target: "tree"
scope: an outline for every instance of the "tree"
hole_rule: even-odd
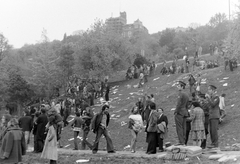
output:
[[[217,27],[217,26],[225,21],[227,21],[227,17],[225,13],[218,13],[216,14],[212,17],[210,18],[209,25],[212,27]]]
[[[173,40],[175,36],[175,31],[176,30],[167,28],[166,30],[162,31],[160,40],[159,41],[161,47],[166,46],[168,46],[169,50],[169,52],[172,52],[174,48],[172,44]]]
[[[74,51],[72,49],[70,45],[66,45],[62,46],[62,47],[60,51],[60,58],[58,64],[58,65],[62,71],[65,78],[66,76],[68,81],[69,79],[69,78],[73,73],[74,59],[73,55]]]
[[[8,44],[8,40],[6,39],[2,33],[0,33],[0,63],[4,57],[5,57],[8,52],[12,47],[12,46]]]
[[[12,102],[16,102],[18,106],[18,115],[20,115],[20,112],[23,105],[29,101],[34,94],[34,93],[30,88],[29,84],[24,80],[20,74],[18,69],[13,67],[13,68],[8,71],[9,80],[8,83],[8,91],[7,91],[9,96],[9,100],[8,101]]]
[[[239,47],[240,43],[240,15],[238,12],[238,16],[236,20],[234,20],[234,22],[228,35],[226,40],[225,41],[224,46],[227,52],[226,55],[227,56],[230,58],[236,57],[236,58],[240,59],[240,45]]]

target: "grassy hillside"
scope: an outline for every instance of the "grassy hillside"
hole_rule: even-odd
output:
[[[129,112],[133,105],[137,100],[139,96],[145,93],[149,94],[153,93],[155,96],[155,100],[158,107],[162,107],[169,120],[169,136],[166,142],[169,141],[174,144],[177,143],[177,137],[175,127],[173,127],[174,123],[174,115],[170,108],[174,108],[176,105],[177,93],[177,89],[174,87],[172,87],[173,82],[180,79],[187,82],[186,74],[162,75],[158,74],[161,66],[159,66],[154,77],[149,78],[149,82],[145,84],[143,88],[134,88],[133,86],[137,84],[139,80],[133,80],[115,85],[112,89],[110,95],[111,101],[110,105],[111,105],[110,111],[111,117],[112,115],[109,130],[117,150],[124,150],[124,147],[130,144],[131,136],[126,124],[128,120]],[[202,86],[202,91],[206,93],[207,89],[207,84],[212,84],[216,85],[218,88],[218,94],[226,93],[227,116],[224,122],[220,125],[219,132],[219,139],[221,147],[235,143],[240,141],[240,137],[239,133],[240,129],[236,128],[239,123],[240,126],[240,123],[237,118],[240,114],[239,107],[239,98],[240,94],[238,85],[239,81],[239,71],[230,72],[228,69],[226,72],[222,66],[217,68],[205,70],[199,70],[192,73],[200,73],[207,82],[208,83]],[[67,128],[64,129],[63,137],[63,141],[64,145],[70,144],[69,148],[73,148],[73,141],[68,141],[68,139],[73,137],[73,133],[68,126]],[[145,132],[140,133],[137,145],[137,149],[142,150],[146,150],[145,136]],[[100,108],[99,105],[99,101],[96,101],[96,106],[93,107],[94,111],[98,112]],[[95,136],[92,132],[89,135],[89,141],[92,142]],[[106,145],[103,139],[99,148],[104,149]],[[224,87],[223,84],[228,82],[228,86]],[[226,80],[222,81],[224,77],[230,77]],[[187,87],[185,92],[189,92],[189,88]],[[209,58],[209,56],[205,56],[204,58]]]
[[[130,110],[140,95],[145,93],[149,94],[153,93],[155,96],[155,101],[158,107],[162,107],[169,120],[169,135],[165,142],[170,142],[175,145],[178,142],[177,137],[176,130],[174,126],[174,117],[172,109],[176,107],[177,93],[177,89],[171,85],[177,80],[184,80],[187,84],[187,74],[160,75],[161,64],[157,68],[155,76],[150,78],[148,83],[142,88],[134,88],[133,86],[137,84],[138,80],[123,81],[115,84],[112,88],[110,93],[111,105],[110,109],[111,119],[109,129],[114,145],[117,151],[129,150],[126,146],[130,145],[131,137],[130,131],[127,127],[127,123]],[[217,86],[219,95],[223,93],[227,94],[226,99],[227,115],[224,121],[219,128],[219,136],[220,148],[240,142],[240,127],[240,120],[239,122],[240,113],[239,109],[240,103],[239,99],[240,95],[239,82],[239,69],[237,69],[233,72],[225,71],[223,66],[212,69],[202,70],[198,69],[192,74],[200,73],[207,83],[202,85],[201,89],[205,94],[208,84],[213,84]],[[73,140],[68,140],[74,137],[70,127],[69,126],[63,129],[62,142],[66,149],[73,149]],[[137,145],[137,150],[146,150],[147,145],[145,141],[146,135],[144,131],[139,134]],[[100,104],[98,99],[93,108],[95,113],[101,109]],[[102,138],[99,145],[99,149],[106,149],[105,139]],[[95,135],[91,131],[87,140],[92,143],[94,141]],[[203,56],[204,59],[211,60],[212,56]],[[189,94],[189,88],[187,87],[185,91]],[[189,145],[191,145],[193,141],[189,140]],[[226,82],[228,86],[223,86]],[[208,144],[210,140],[208,135]],[[146,159],[143,163],[148,161]]]

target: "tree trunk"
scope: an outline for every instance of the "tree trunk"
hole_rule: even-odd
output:
[[[21,116],[22,106],[22,105],[18,100],[17,105],[17,116]]]

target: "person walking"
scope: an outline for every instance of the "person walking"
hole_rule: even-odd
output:
[[[186,118],[188,115],[187,106],[189,99],[189,98],[187,94],[183,92],[183,88],[184,90],[186,85],[184,82],[180,81],[177,83],[178,93],[177,105],[174,113],[175,117],[175,121],[177,134],[179,142],[178,145],[183,145],[185,144],[186,136]]]
[[[88,133],[89,135],[91,121],[94,116],[93,110],[89,107],[86,107],[84,111],[83,109],[82,116],[82,118],[84,122],[82,126],[83,134],[81,146],[81,150],[85,150],[86,148],[86,144],[92,151],[92,144],[90,144],[87,140]]]
[[[103,106],[100,113],[96,114],[94,118],[93,117],[92,125],[92,129],[95,134],[96,132],[96,137],[93,146],[92,153],[95,154],[97,153],[100,139],[103,134],[105,138],[107,143],[107,152],[110,153],[115,153],[114,147],[108,131],[107,128],[109,124],[110,118],[110,113],[106,110],[110,108],[109,107],[108,105],[103,105]]]
[[[135,153],[136,151],[136,145],[138,133],[140,132],[143,126],[143,122],[142,117],[139,113],[139,111],[137,106],[134,106],[131,111],[131,115],[129,117],[129,128],[131,132],[132,137],[131,144],[131,153]]]
[[[81,119],[80,114],[81,113],[77,112],[74,114],[76,115],[74,119],[72,124],[71,125],[72,128],[74,133],[74,149],[72,150],[78,150],[78,147],[77,138],[81,130],[82,126],[84,122],[82,118]]]
[[[218,146],[218,128],[220,115],[219,100],[219,96],[217,94],[217,87],[213,85],[209,85],[208,90],[208,94],[206,94],[206,97],[210,107],[209,112],[209,124],[210,130],[211,146],[210,144],[209,148],[217,148]]]

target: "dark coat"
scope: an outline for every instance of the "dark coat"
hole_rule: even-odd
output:
[[[209,104],[209,119],[214,119],[218,118],[216,119],[220,118],[220,111],[219,102],[220,100],[218,95],[216,95],[212,96],[213,97],[207,99]]]
[[[187,107],[189,100],[189,98],[187,94],[183,92],[179,92],[178,98],[177,101],[177,105],[175,111],[175,113],[184,117],[187,117],[188,115]]]
[[[37,140],[45,140],[46,136],[45,129],[46,125],[48,122],[48,118],[46,114],[42,114],[37,118],[36,122],[37,130],[36,132]]]
[[[26,131],[30,131],[29,132],[32,130],[33,126],[33,121],[31,116],[24,116],[19,119],[19,123],[20,129],[21,127],[24,132]]]
[[[147,122],[147,128],[146,126],[147,132],[157,132],[157,122],[159,115],[157,111],[156,110],[152,110],[149,116],[149,120]]]
[[[98,129],[100,126],[102,119],[104,113],[105,113],[107,117],[106,124],[107,127],[109,124],[110,118],[110,114],[106,111],[105,110],[103,114],[103,112],[101,112],[95,115],[95,116],[92,121],[92,125],[91,123],[92,127],[91,128],[95,134],[97,132],[98,130]]]
[[[165,122],[167,127],[168,123],[168,119],[166,115],[163,114],[158,118],[157,123],[158,124],[162,123],[160,122]]]

